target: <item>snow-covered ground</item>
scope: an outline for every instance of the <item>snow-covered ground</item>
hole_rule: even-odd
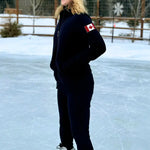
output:
[[[47,37],[33,36],[30,35],[26,36],[21,36],[17,38],[0,38],[0,52],[3,53],[13,54],[26,55],[41,55],[50,56],[52,52],[52,46],[53,44],[52,37]],[[114,39],[114,43],[111,43],[111,39],[109,38],[105,38],[106,44],[107,42],[107,47],[108,51],[101,57],[106,58],[124,59],[137,60],[145,60],[150,61],[150,43],[147,41],[136,41],[133,43],[129,40],[122,40]]]
[[[0,150],[55,150],[56,145],[59,143],[58,126],[58,111],[57,107],[55,83],[53,76],[53,72],[49,69],[49,62],[51,58],[52,48],[53,44],[52,37],[25,36],[21,36],[16,38],[0,38]],[[91,120],[90,129],[91,137],[95,150],[150,150],[150,145],[149,141],[150,137],[150,68],[150,46],[147,41],[137,41],[134,43],[128,40],[114,40],[114,43],[111,43],[111,39],[105,39],[107,47],[107,52],[101,57],[95,61],[90,63],[93,71],[95,82],[95,88],[91,106]]]
[[[128,29],[118,29],[114,28],[114,36],[127,37],[133,37],[133,31]],[[129,28],[129,27],[126,21],[119,21],[114,22],[114,23],[116,27]],[[112,29],[108,28],[102,28],[101,30],[101,34],[103,35],[112,36]],[[150,39],[150,30],[144,30],[143,33],[143,38],[146,39]],[[141,31],[140,30],[136,30],[135,32],[135,36],[136,38],[140,38]],[[107,21],[106,20],[105,26],[108,27],[112,27],[113,24],[111,23],[113,22]],[[150,29],[150,23],[144,23],[144,29]],[[141,24],[139,22],[139,26],[137,26],[137,28],[141,28]]]
[[[51,26],[54,26],[55,24],[55,20],[51,18],[41,18],[39,19],[35,19],[35,25]],[[54,34],[54,32],[55,28],[53,27],[35,27],[35,34]],[[33,25],[33,20],[31,15],[18,15],[21,17],[27,17],[25,18],[20,18],[19,20],[19,24],[24,25]],[[23,27],[21,28],[22,32],[22,33],[27,34],[32,34],[33,32],[33,27]],[[8,22],[8,18],[0,18],[0,25],[1,23],[3,24]],[[8,17],[8,15],[6,14],[0,14],[0,16],[5,17],[3,16]],[[12,23],[14,21],[16,21],[16,18],[11,18]],[[16,17],[16,15],[11,15],[12,17]],[[0,29],[2,28],[1,26]],[[28,18],[29,17],[31,18]]]
[[[55,25],[55,23],[54,19],[48,18],[37,18],[39,19],[35,19],[35,25],[40,25],[51,26]],[[35,27],[35,34],[53,34],[54,32],[54,27]],[[132,37],[132,31],[128,29],[114,29],[114,36]],[[33,25],[33,20],[31,15],[20,15],[20,17],[31,17],[29,18],[21,18],[19,19],[19,23],[23,25]],[[112,29],[110,28],[102,28],[101,30],[101,34],[103,35],[112,36]],[[126,21],[119,21],[121,22],[116,21],[113,23],[117,26],[115,27],[120,27],[129,28],[129,27]],[[27,34],[32,34],[33,32],[33,27],[22,27],[22,33]],[[144,30],[143,33],[143,38],[146,39],[150,39],[150,30]],[[112,21],[105,21],[105,22],[104,26],[108,27],[112,27],[113,26]],[[0,23],[4,24],[4,23],[8,22],[8,19],[4,18],[0,18]],[[140,30],[136,30],[135,35],[136,38],[140,38]],[[150,29],[150,23],[144,23],[144,28],[146,29]],[[0,14],[0,16],[9,16],[6,14]],[[13,18],[10,20],[15,21],[16,21],[16,18]],[[140,28],[141,25],[139,24],[138,28]],[[10,15],[14,17],[17,15]],[[2,28],[1,26],[0,29]],[[131,36],[126,36],[129,35]]]

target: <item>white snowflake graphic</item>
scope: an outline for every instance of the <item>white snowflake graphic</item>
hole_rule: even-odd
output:
[[[122,14],[123,12],[123,7],[124,9],[123,5],[118,2],[114,5],[114,14],[116,14],[118,16]]]

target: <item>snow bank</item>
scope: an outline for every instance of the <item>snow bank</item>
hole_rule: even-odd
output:
[[[46,55],[50,56],[52,53],[53,41],[53,37],[45,37],[33,36],[30,35],[26,36],[22,36],[15,38],[0,38],[0,53],[5,53],[23,55]],[[105,39],[107,49],[106,53],[101,57],[106,58],[124,59],[145,60],[150,61],[150,46],[147,41],[135,41],[135,43],[133,43],[129,40],[114,40],[114,43],[111,43],[111,39],[105,38],[104,41]]]
[[[129,40],[115,40],[113,44],[112,42],[111,44],[110,39],[106,39],[105,41],[106,41],[107,50],[106,53],[101,57],[109,58],[124,59],[139,60],[143,60],[150,61],[150,46],[148,42],[142,41],[136,41],[133,43]]]

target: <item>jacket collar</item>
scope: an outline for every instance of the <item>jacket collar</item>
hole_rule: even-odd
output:
[[[63,20],[73,15],[70,9],[69,10],[67,6],[64,6],[63,9],[60,14],[60,19],[64,19]]]

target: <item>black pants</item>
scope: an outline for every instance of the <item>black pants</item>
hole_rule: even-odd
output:
[[[69,92],[65,92],[65,91],[58,88],[58,104],[60,119],[60,133],[61,143],[69,150],[72,148],[73,144],[73,138],[74,138],[77,145],[78,150],[93,150],[93,147],[90,138],[89,133],[89,129],[90,109],[90,104],[93,92],[93,88],[94,84],[92,75],[89,76],[79,81],[75,81],[71,83],[70,82]]]

